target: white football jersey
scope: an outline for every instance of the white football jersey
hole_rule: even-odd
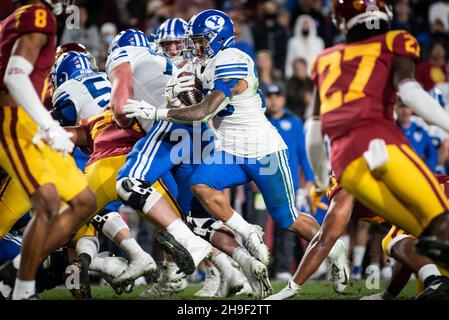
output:
[[[137,100],[142,100],[156,107],[166,107],[166,102],[164,95],[166,85],[172,74],[176,72],[177,68],[171,61],[160,54],[154,51],[144,47],[140,47],[126,46],[118,49],[108,56],[106,64],[106,73],[109,75],[112,70],[122,63],[129,63],[131,67],[133,78],[133,95],[132,99]],[[138,120],[146,132],[151,128],[152,122]]]
[[[242,79],[247,82],[248,88],[243,93],[232,96],[229,103],[214,117],[214,125],[219,142],[217,148],[233,155],[249,158],[260,158],[267,155],[287,148],[282,138],[275,127],[268,120],[265,115],[265,101],[259,85],[255,63],[247,54],[236,48],[230,48],[219,52],[216,56],[209,60],[204,71],[199,77],[205,89],[212,89],[215,82],[220,79]]]
[[[52,99],[53,106],[61,106],[70,101],[75,106],[77,114],[77,121],[91,117],[104,111],[109,104],[111,93],[111,85],[105,73],[91,72],[66,81],[55,90]]]

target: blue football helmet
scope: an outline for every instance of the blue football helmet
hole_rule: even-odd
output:
[[[203,55],[206,58],[211,58],[217,54],[221,50],[235,46],[235,32],[233,23],[230,17],[222,11],[212,9],[203,11],[192,17],[188,25],[188,35],[190,39],[189,48],[194,49],[193,54],[198,57]],[[200,52],[195,48],[194,44],[202,38],[208,41],[202,45]]]
[[[80,75],[90,73],[95,71],[95,67],[92,63],[90,58],[87,54],[79,52],[73,51],[69,51],[64,53],[56,60],[55,64],[51,73],[51,78],[53,86],[55,89],[65,82]]]
[[[151,45],[149,40],[146,34],[139,30],[133,29],[127,29],[120,32],[112,41],[109,47],[108,53],[110,54],[119,48],[128,46],[141,47],[146,47],[151,49]]]
[[[441,107],[445,108],[446,102],[443,93],[437,88],[433,88],[428,92],[430,96],[436,100],[440,105]]]
[[[158,51],[168,58],[172,60],[173,63],[178,64],[182,62],[183,58],[184,48],[186,36],[187,26],[187,22],[180,18],[172,18],[167,20],[160,26],[156,32],[157,40],[156,38],[157,47]]]

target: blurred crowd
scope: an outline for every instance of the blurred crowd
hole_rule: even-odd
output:
[[[59,43],[80,42],[96,57],[98,66],[103,70],[109,44],[116,34],[126,28],[137,28],[149,34],[154,33],[165,20],[171,17],[180,17],[187,21],[196,13],[205,9],[216,8],[224,11],[234,20],[236,35],[236,45],[255,60],[261,87],[265,94],[267,107],[267,115],[289,146],[290,166],[295,175],[294,182],[297,192],[297,207],[303,211],[313,213],[319,222],[324,216],[327,203],[324,197],[316,212],[312,212],[310,197],[314,178],[305,154],[303,125],[312,99],[313,83],[309,76],[311,64],[315,56],[325,48],[343,41],[343,37],[332,23],[332,0],[326,0],[142,0],[81,0],[75,1],[80,11],[80,29],[67,29],[61,19]],[[421,60],[417,63],[416,77],[426,91],[430,91],[445,109],[449,103],[448,54],[449,38],[449,0],[438,1],[426,0],[391,0],[394,12],[393,29],[406,29],[417,38],[421,46]],[[266,240],[274,253],[273,276],[280,280],[288,280],[301,257],[301,249],[306,246],[293,235],[276,229],[267,214],[261,195],[253,184],[249,184],[230,191],[233,204],[250,222],[259,224],[265,228]],[[440,173],[447,173],[449,169],[449,134],[438,128],[430,126],[412,114],[410,109],[399,100],[396,107],[397,122],[418,154],[424,159],[431,170]],[[370,265],[388,278],[391,274],[391,263],[383,256],[381,248],[382,231],[363,222],[353,222],[345,238],[352,262],[354,277],[361,277],[366,266]],[[151,252],[153,227],[143,223],[136,217],[128,215],[129,223],[135,226],[135,234],[143,248]],[[12,0],[2,0],[0,11],[0,20],[8,14],[13,6]]]

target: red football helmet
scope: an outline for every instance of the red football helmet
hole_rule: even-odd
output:
[[[391,21],[393,17],[392,9],[389,0],[333,0],[333,22],[343,31],[347,31],[356,25],[362,23],[371,23],[377,20]]]

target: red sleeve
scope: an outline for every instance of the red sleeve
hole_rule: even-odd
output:
[[[421,50],[418,42],[415,37],[408,32],[404,30],[394,30],[396,31],[391,31],[386,34],[386,41],[388,49],[396,55],[401,56],[405,56],[413,58],[414,60],[418,60],[420,57]]]
[[[319,58],[319,56],[316,56],[313,60],[311,67],[310,73],[311,71],[311,75],[310,77],[315,84],[316,85],[318,86],[317,79],[318,75],[317,68],[317,62]]]
[[[29,6],[25,6],[18,10],[17,9],[15,20],[16,18],[16,27],[18,32],[23,33],[38,32],[48,34],[56,34],[57,28],[56,24],[56,20],[52,12],[44,5],[31,5]]]

